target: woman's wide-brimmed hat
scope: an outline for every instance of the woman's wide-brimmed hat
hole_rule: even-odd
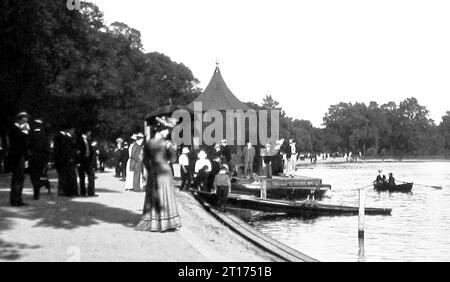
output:
[[[190,153],[189,148],[185,147],[182,149],[182,153],[185,154],[189,153],[189,151]]]
[[[141,133],[138,133],[136,136],[136,138],[137,140],[145,138],[143,137],[145,136]]]
[[[178,123],[176,119],[168,117],[156,117],[155,119],[158,123],[157,127],[158,126],[159,127],[174,128],[177,124]]]
[[[130,138],[133,140],[137,140],[137,134],[133,134]]]

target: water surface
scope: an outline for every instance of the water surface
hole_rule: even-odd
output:
[[[450,261],[450,162],[407,162],[385,163],[372,163],[321,164],[313,169],[299,169],[296,174],[322,178],[324,183],[332,185],[332,189],[321,202],[326,203],[358,206],[358,193],[356,189],[370,184],[375,178],[380,168],[386,176],[393,171],[395,179],[424,184],[442,186],[442,190],[425,187],[415,184],[411,193],[399,193],[377,192],[371,188],[366,189],[366,207],[384,207],[393,209],[391,216],[365,216],[365,239],[362,243],[357,237],[358,216],[321,217],[310,219],[279,217],[252,218],[249,223],[260,231],[310,256],[322,261]]]

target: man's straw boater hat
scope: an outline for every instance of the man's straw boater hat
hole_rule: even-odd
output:
[[[16,116],[16,118],[19,118],[17,119],[25,117],[29,118],[30,116],[27,112],[23,111],[21,112],[19,112]]]

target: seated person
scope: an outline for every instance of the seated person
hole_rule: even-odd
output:
[[[383,180],[382,179],[381,175],[377,175],[375,182],[375,183],[379,183]]]
[[[200,190],[204,190],[207,186],[207,184],[208,176],[212,169],[212,165],[210,161],[205,157],[207,157],[206,153],[203,150],[198,153],[198,159],[195,163],[194,176],[194,186],[195,186]]]
[[[378,174],[379,173],[376,178],[375,183],[378,184],[382,182],[382,176],[381,174],[382,170],[378,170]]]
[[[395,179],[396,178],[394,178],[392,173],[389,173],[388,185],[391,186],[396,186]]]

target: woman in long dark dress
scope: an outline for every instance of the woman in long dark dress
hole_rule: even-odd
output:
[[[181,222],[177,207],[173,182],[173,174],[169,162],[175,160],[176,156],[176,146],[166,139],[169,135],[169,127],[160,125],[156,132],[155,137],[145,144],[144,149],[144,164],[148,172],[148,179],[146,187],[146,192],[143,215],[139,223],[136,227],[136,230],[143,231],[162,232],[170,230],[175,230],[181,227]]]

